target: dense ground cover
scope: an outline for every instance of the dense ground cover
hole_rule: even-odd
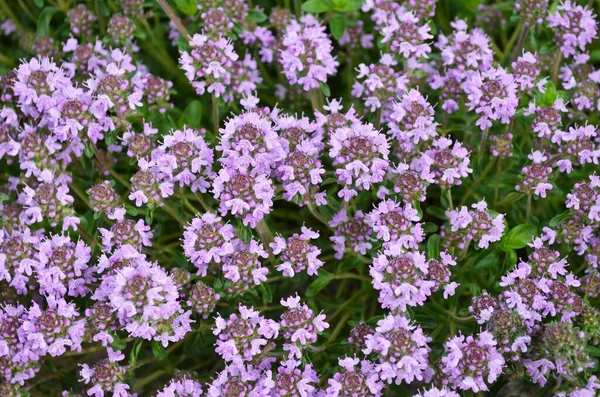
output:
[[[582,397],[598,395],[600,259],[600,135],[600,76],[596,2],[525,0],[495,2],[428,0],[142,1],[0,0],[0,396],[370,396],[549,395]]]

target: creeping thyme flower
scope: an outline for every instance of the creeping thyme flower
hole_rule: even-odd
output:
[[[448,246],[456,246],[460,249],[466,249],[472,241],[480,248],[488,248],[489,244],[501,240],[504,230],[504,215],[500,214],[492,214],[487,208],[487,204],[484,200],[470,206],[474,209],[470,210],[464,205],[459,209],[446,211],[449,221],[449,225],[443,227],[441,234]]]
[[[420,21],[413,12],[405,11],[401,8],[395,12],[390,14],[386,24],[382,30],[383,38],[382,43],[390,43],[392,52],[400,54],[405,58],[409,58],[413,57],[418,58],[423,57],[427,58],[432,49],[428,41],[434,37],[430,34],[430,25]]]
[[[484,71],[472,74],[466,81],[463,86],[468,98],[467,106],[470,110],[474,110],[480,117],[475,124],[483,130],[490,128],[493,121],[499,121],[504,124],[508,124],[515,113],[518,102],[516,95],[517,89],[515,78],[512,74],[507,73],[505,69],[500,67],[496,68],[490,68]]]
[[[470,162],[470,157],[469,152],[458,140],[453,143],[451,139],[442,137],[433,141],[432,148],[424,152],[416,162],[416,171],[420,172],[422,179],[431,183],[435,183],[445,187],[449,187],[462,184],[462,179],[468,176],[473,170],[469,168]]]
[[[412,89],[402,95],[399,102],[393,104],[392,108],[390,128],[393,137],[398,140],[405,152],[411,152],[413,147],[420,142],[429,140],[437,136],[436,129],[438,125],[434,119],[434,110],[425,97],[416,89]]]
[[[23,324],[23,330],[26,330],[26,338],[34,358],[47,355],[54,357],[60,356],[65,353],[67,348],[73,351],[80,350],[82,341],[85,331],[85,320],[80,318],[79,313],[74,303],[69,303],[62,298],[57,298],[51,295],[46,297],[45,308],[40,307],[35,301],[29,309],[27,319]]]
[[[170,91],[173,83],[156,76],[154,76],[149,73],[143,73],[137,83],[143,87],[143,89],[145,100],[151,110],[158,110],[159,112],[164,114],[167,110],[173,107],[173,105],[170,101]]]
[[[184,312],[178,299],[179,295],[175,284],[162,267],[155,263],[151,263],[143,259],[139,258],[120,270],[115,276],[113,288],[109,295],[110,303],[117,315],[121,324],[128,332],[132,336],[161,342],[164,346],[182,339],[191,330],[189,317],[192,312]]]
[[[414,397],[460,397],[460,394],[445,387],[440,388],[432,387],[431,388],[415,395]]]
[[[83,382],[91,386],[87,391],[88,396],[103,397],[107,393],[111,392],[115,396],[129,396],[129,387],[126,383],[125,376],[126,368],[118,364],[118,362],[124,360],[125,356],[121,351],[115,351],[109,347],[107,349],[108,359],[102,359],[91,367],[87,364],[83,364],[80,372]]]
[[[107,302],[97,302],[92,306],[85,310],[85,315],[88,320],[88,325],[91,330],[89,331],[93,334],[91,338],[94,342],[100,341],[104,347],[115,340],[111,334],[114,333],[118,327],[118,322],[116,314],[113,310],[112,306]]]
[[[318,385],[319,379],[316,372],[310,363],[304,365],[299,361],[290,359],[282,361],[277,369],[277,373],[274,377],[275,386],[274,388],[276,395],[285,396],[285,395],[294,396],[309,396],[314,394],[316,390],[315,385]]]
[[[515,186],[515,190],[524,192],[529,195],[535,195],[544,198],[546,197],[546,192],[552,189],[553,185],[549,183],[549,177],[552,172],[552,167],[545,165],[544,163],[548,158],[542,152],[534,151],[527,157],[533,161],[531,165],[523,167],[522,172],[522,180],[519,185]]]
[[[48,172],[44,172],[41,177],[43,178],[43,182],[38,185],[35,190],[27,186],[25,188],[22,197],[26,209],[21,215],[22,221],[28,224],[32,224],[42,222],[45,217],[53,228],[62,223],[62,230],[66,232],[69,228],[76,229],[81,220],[74,216],[74,212],[72,205],[74,198],[69,194],[69,189],[66,183],[61,183],[59,179],[54,179],[52,174]]]
[[[547,79],[546,77],[538,81],[536,80],[541,72],[539,62],[536,55],[530,52],[526,52],[511,64],[515,81],[521,91],[530,92],[535,86],[543,92]]]
[[[227,16],[225,9],[222,7],[211,7],[201,14],[205,32],[212,37],[219,37],[223,36],[233,28],[234,24],[232,20]]]
[[[126,245],[131,245],[140,249],[144,246],[148,247],[152,245],[151,242],[152,234],[150,226],[146,225],[143,219],[141,219],[136,222],[129,219],[123,219],[118,221],[108,229],[103,228],[99,228],[100,233],[102,236],[102,244],[105,250],[112,250],[113,247],[120,247]]]
[[[181,187],[186,186],[191,186],[192,191],[197,192],[205,193],[210,185],[209,181],[213,176],[212,168],[214,155],[213,149],[208,146],[204,139],[204,131],[200,131],[190,128],[184,127],[183,130],[176,130],[163,137],[163,143],[156,149],[152,153],[152,157],[162,173],[166,174],[172,181]],[[144,164],[140,161],[140,165]]]
[[[259,315],[258,311],[239,304],[239,314],[235,313],[231,314],[227,320],[223,318],[219,315],[215,320],[215,327],[212,332],[217,336],[216,347],[215,351],[227,362],[232,362],[236,365],[241,364],[246,361],[251,361],[254,357],[272,349],[275,345],[270,340],[278,336],[280,325],[276,322],[265,318]]]
[[[536,25],[541,25],[548,13],[548,0],[515,0],[515,9],[519,12],[521,19],[525,24],[529,26]]]
[[[5,280],[19,294],[27,294],[29,287],[29,279],[38,263],[36,254],[40,243],[40,238],[37,233],[33,233],[27,227],[22,232],[15,230],[11,233],[6,229],[0,230],[0,280]]]
[[[231,73],[232,77],[230,93],[225,95],[224,100],[227,102],[233,101],[235,98],[240,99],[252,95],[263,81],[256,60],[248,53],[246,53],[243,59],[234,62]]]
[[[274,255],[280,255],[281,264],[277,266],[277,270],[281,272],[287,277],[292,277],[297,273],[306,270],[308,275],[316,275],[319,268],[325,264],[317,258],[322,253],[320,249],[310,243],[310,239],[318,239],[319,233],[303,226],[301,234],[295,233],[287,239],[277,235],[270,245]]]
[[[317,333],[329,328],[329,324],[325,320],[326,316],[323,314],[316,315],[306,304],[300,302],[300,298],[298,295],[281,300],[280,304],[288,309],[281,315],[279,324],[282,335],[286,341],[298,345],[305,346],[316,342],[317,338]]]
[[[438,36],[438,40],[435,46],[440,50],[444,66],[453,68],[463,71],[467,70],[472,71],[488,69],[492,65],[493,59],[493,52],[490,47],[490,40],[483,30],[475,28],[468,32],[468,25],[465,20],[460,19],[451,23],[453,30],[452,34],[448,36],[441,34]]]
[[[381,381],[389,384],[394,383],[399,384],[403,382],[409,384],[415,381],[427,381],[431,371],[428,363],[430,350],[428,343],[432,340],[425,335],[420,327],[411,324],[407,318],[399,315],[387,315],[382,319],[378,321],[375,333],[367,336],[365,354],[374,354],[377,358],[375,368]]]
[[[358,209],[352,218],[349,218],[346,209],[341,209],[332,219],[329,224],[334,230],[334,236],[329,238],[334,243],[335,258],[339,260],[342,259],[346,251],[358,253],[362,255],[366,255],[367,251],[372,248],[373,232],[367,223],[364,213]]]
[[[353,49],[366,49],[373,48],[374,34],[366,33],[364,29],[364,23],[361,19],[357,21],[355,21],[353,25],[347,26],[342,37],[339,38],[338,42],[340,46],[346,46]]]
[[[531,355],[532,358],[524,360],[524,366],[527,373],[531,378],[533,382],[538,384],[543,387],[546,383],[549,377],[554,374],[569,377],[574,377],[583,373],[586,369],[594,367],[594,362],[588,355],[585,350],[587,339],[586,335],[568,322],[561,322],[555,321],[544,325],[538,336],[534,341],[534,349]]]
[[[216,293],[212,288],[201,282],[198,282],[193,285],[189,293],[189,297],[186,303],[193,311],[201,315],[203,319],[207,319],[209,315],[213,312],[218,300],[220,299],[220,295]]]
[[[562,123],[561,112],[567,112],[564,102],[561,98],[557,98],[551,107],[536,106],[535,102],[530,102],[530,103],[527,109],[524,113],[526,115],[534,115],[532,123],[532,128],[539,138],[544,138],[549,139],[557,133]]]
[[[600,148],[597,143],[598,135],[597,128],[593,125],[579,126],[575,125],[565,132],[558,130],[552,138],[552,142],[559,144],[558,151],[562,158],[555,163],[561,172],[565,172],[570,173],[574,168],[574,166],[588,164],[598,164],[600,157]]]
[[[200,397],[203,393],[203,388],[201,383],[193,379],[192,374],[182,371],[176,371],[175,375],[165,387],[157,393],[156,397]]]
[[[144,122],[143,131],[139,132],[129,129],[123,135],[123,142],[127,149],[127,156],[134,158],[142,158],[147,157],[151,153],[155,146],[153,140],[153,136],[157,134],[158,129],[152,127],[151,123]]]
[[[244,243],[239,238],[231,242],[234,251],[223,258],[222,270],[225,279],[231,281],[232,284],[226,288],[227,292],[233,295],[238,294],[242,294],[249,289],[251,285],[259,285],[266,280],[269,269],[262,266],[261,260],[269,257],[262,244],[252,239],[248,244]]]
[[[340,184],[345,187],[338,192],[338,196],[343,198],[347,203],[353,197],[358,195],[358,190],[369,190],[373,184],[382,182],[388,167],[389,144],[384,134],[379,132],[370,124],[357,123],[349,127],[338,127],[331,136],[329,143],[331,147],[329,154],[336,169],[336,175]]]
[[[115,13],[110,19],[107,26],[107,33],[114,41],[119,43],[123,43],[129,40],[132,36],[135,29],[135,25],[128,17],[118,13]]]
[[[325,28],[312,15],[306,14],[298,21],[294,19],[287,25],[282,43],[283,47],[279,57],[284,73],[290,84],[297,84],[302,86],[305,91],[319,89],[320,85],[327,83],[327,76],[335,74],[339,64],[332,55],[333,50],[331,41],[325,32]]]
[[[370,113],[382,108],[383,121],[389,119],[389,109],[394,99],[402,94],[406,89],[407,78],[394,68],[398,63],[391,54],[382,54],[379,63],[370,65],[360,64],[357,68],[356,82],[354,84],[352,90],[352,95],[363,99],[366,107]]]
[[[69,22],[70,20],[71,32],[75,35],[80,36],[87,37],[91,36],[94,24],[96,20],[96,16],[91,12],[85,4],[77,4],[75,7],[69,10],[68,14]]]
[[[242,217],[243,224],[254,228],[263,219],[264,215],[270,213],[273,204],[274,192],[274,188],[271,180],[266,174],[252,172],[248,173],[237,171],[230,171],[223,167],[218,174],[214,181],[213,190],[214,198],[220,202],[219,209],[220,213],[224,216],[228,213]]]
[[[444,375],[448,377],[448,381],[451,386],[463,390],[471,390],[476,393],[480,391],[489,391],[487,383],[493,383],[502,372],[505,364],[503,357],[496,349],[496,342],[491,333],[484,331],[476,336],[478,337],[459,335],[448,340],[445,345],[445,353],[441,360],[441,365],[440,369]]]
[[[289,201],[297,201],[300,206],[308,204],[315,201],[319,186],[322,181],[322,175],[326,173],[319,158],[319,150],[314,146],[315,142],[308,140],[304,140],[295,147],[293,152],[289,153],[285,159],[281,162],[276,171],[278,178],[282,181],[284,192],[283,197]]]
[[[114,189],[110,181],[104,181],[103,182],[95,185],[88,189],[87,193],[89,197],[90,204],[95,212],[104,213],[109,219],[118,220],[123,218],[125,210],[120,202],[120,197]]]
[[[382,391],[384,387],[383,383],[378,378],[374,364],[367,360],[360,361],[357,357],[338,359],[339,366],[343,368],[328,380],[329,386],[326,391],[326,397],[332,397],[368,395],[378,397],[382,395]]]
[[[270,119],[255,112],[249,111],[233,117],[228,120],[221,132],[220,144],[216,149],[223,152],[223,156],[219,161],[231,171],[236,170],[242,171],[255,170],[261,173],[267,173],[274,167],[277,162],[282,160],[285,156],[281,141]]]
[[[421,202],[426,200],[426,192],[427,184],[416,171],[410,170],[408,165],[404,163],[400,163],[395,168],[391,169],[391,173],[393,174],[392,179],[394,183],[393,190],[404,203]]]
[[[235,363],[226,366],[224,370],[218,373],[214,380],[209,385],[207,393],[208,397],[237,396],[241,396],[245,395],[252,396],[268,396],[275,387],[275,383],[273,379],[273,375],[271,370],[262,370],[253,366]]]
[[[183,248],[186,256],[198,269],[198,274],[204,277],[207,273],[210,264],[215,263],[220,263],[224,256],[233,253],[233,247],[231,242],[235,236],[235,232],[233,228],[230,224],[224,224],[220,218],[211,213],[206,213],[201,216],[193,219],[190,225],[185,227]]]
[[[444,297],[454,294],[456,283],[448,284],[450,277],[450,271],[448,266],[453,266],[457,263],[445,252],[441,252],[442,262],[435,259],[426,260],[424,254],[417,252],[410,252],[402,253],[396,249],[386,251],[375,258],[370,268],[370,273],[373,278],[373,287],[379,291],[379,300],[383,308],[389,308],[394,311],[398,310],[404,312],[410,307],[423,305],[427,298],[442,285],[450,285],[445,290]]]
[[[87,265],[91,259],[91,248],[81,241],[73,242],[69,237],[57,235],[51,235],[49,238],[41,242],[38,249],[37,280],[41,293],[46,294],[52,294],[58,297],[66,295],[75,297],[86,295],[90,290],[90,285],[95,279],[95,268]]]
[[[559,46],[563,56],[568,57],[576,55],[577,51],[585,52],[586,46],[591,43],[596,36],[597,32],[597,24],[595,14],[586,7],[575,4],[569,0],[557,6],[555,12],[547,16],[548,27],[552,29],[555,34],[554,39],[555,43]]]
[[[420,242],[422,242],[425,236],[418,213],[409,203],[403,206],[391,200],[381,201],[365,218],[367,223],[377,235],[377,239],[383,241],[383,247],[390,250],[403,249],[417,249]]]
[[[231,82],[231,70],[234,61],[238,60],[238,55],[236,54],[231,41],[223,37],[217,39],[211,38],[203,33],[198,34],[194,34],[190,42],[191,50],[182,52],[179,62],[187,77],[198,94],[202,95],[207,92],[218,97],[222,96],[230,86]]]

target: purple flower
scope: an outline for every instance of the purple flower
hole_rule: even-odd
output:
[[[424,255],[418,252],[411,252],[401,253],[398,248],[393,251],[386,251],[375,258],[370,268],[370,274],[373,278],[373,288],[379,291],[379,301],[384,308],[405,312],[408,307],[421,306],[436,286],[436,282],[428,278],[428,264]]]
[[[491,384],[502,374],[505,362],[502,356],[496,349],[496,342],[490,332],[484,331],[477,335],[477,337],[460,335],[452,338],[447,341],[445,345],[445,353],[441,360],[440,369],[444,375],[448,377],[448,382],[454,387],[463,390],[471,390],[476,393],[480,391],[489,391],[486,381]]]
[[[548,157],[539,151],[534,151],[527,157],[533,161],[533,164],[522,168],[522,180],[519,185],[515,185],[515,190],[524,192],[529,195],[535,195],[544,198],[546,197],[546,191],[551,190],[553,186],[549,182],[549,177],[552,172],[552,168],[544,164]]]
[[[333,50],[331,41],[325,32],[325,27],[320,25],[319,21],[308,13],[298,21],[294,19],[288,24],[282,42],[283,46],[279,58],[284,74],[291,85],[297,84],[302,86],[305,91],[319,89],[320,84],[326,84],[328,75],[332,75],[336,73],[339,64],[332,55]]]
[[[411,324],[407,318],[399,315],[387,315],[382,319],[378,321],[376,331],[373,335],[368,335],[364,354],[373,354],[378,358],[375,367],[381,381],[389,384],[394,383],[399,384],[403,382],[410,384],[416,380],[429,382],[432,372],[428,362],[430,349],[428,343],[432,340],[425,335],[420,327]]]
[[[422,179],[431,183],[439,184],[444,187],[449,187],[462,184],[461,179],[467,177],[473,170],[469,168],[470,162],[469,152],[458,140],[453,143],[451,139],[442,137],[433,141],[432,148],[424,152],[415,162],[415,170],[420,172]]]
[[[365,218],[366,222],[373,230],[377,235],[377,239],[382,240],[384,249],[396,250],[405,249],[418,249],[418,244],[423,241],[425,235],[422,226],[419,222],[421,218],[411,204],[406,204],[402,207],[399,203],[390,200],[381,201]]]
[[[112,393],[112,396],[127,397],[132,396],[128,391],[130,386],[125,383],[126,372],[126,368],[117,364],[125,358],[123,353],[119,351],[114,351],[109,347],[107,348],[108,358],[101,360],[91,367],[87,363],[81,366],[80,374],[84,383],[91,386],[87,391],[87,396],[102,397],[107,393]]]
[[[216,352],[227,362],[233,362],[234,366],[241,365],[246,361],[251,361],[253,358],[261,353],[263,349],[269,349],[270,340],[278,336],[280,325],[276,322],[265,318],[259,315],[259,312],[240,304],[239,307],[239,314],[235,313],[231,314],[228,319],[224,319],[219,315],[215,320],[215,327],[212,332],[219,337],[216,342]]]
[[[210,180],[215,176],[212,170],[214,154],[212,149],[207,144],[204,139],[204,135],[205,131],[200,131],[190,128],[184,127],[183,130],[176,130],[163,137],[163,144],[153,151],[151,156],[153,160],[158,166],[161,172],[167,175],[172,182],[179,184],[180,187],[186,186],[190,186],[193,192],[198,192],[205,193],[210,185]]]
[[[573,3],[569,0],[557,6],[555,12],[547,16],[548,25],[555,33],[554,41],[559,46],[563,56],[567,57],[576,55],[577,50],[585,52],[586,45],[591,43],[596,37],[597,31],[597,24],[594,13],[586,7],[581,6]]]
[[[423,141],[427,141],[438,136],[436,129],[438,125],[434,119],[434,110],[425,97],[417,90],[413,89],[402,95],[400,102],[395,103],[392,107],[390,130],[394,138],[398,140],[403,150],[408,153],[412,152],[415,145]]]
[[[186,303],[193,311],[201,315],[203,319],[208,319],[209,314],[213,312],[220,297],[213,289],[202,282],[199,281],[194,284],[189,293],[188,299]]]
[[[268,396],[275,387],[275,384],[271,370],[262,370],[249,365],[245,365],[240,363],[234,363],[226,366],[224,370],[220,372],[210,384],[207,394],[210,397],[220,397],[230,395]]]
[[[267,280],[268,268],[262,266],[261,259],[268,258],[268,254],[262,244],[252,239],[247,244],[239,239],[231,241],[233,252],[226,255],[223,259],[222,271],[225,279],[230,280],[232,284],[225,288],[227,292],[233,295],[242,294],[246,291],[253,285],[259,285]]]
[[[515,81],[519,87],[520,91],[530,92],[535,86],[543,93],[548,78],[544,78],[538,81],[537,80],[541,70],[537,56],[534,54],[529,52],[525,52],[511,65]]]
[[[125,210],[122,206],[120,196],[114,189],[111,182],[107,181],[104,181],[91,187],[87,192],[91,205],[95,212],[104,213],[109,219],[116,220],[122,220],[125,214]]]
[[[487,204],[484,200],[471,206],[474,210],[469,210],[465,205],[459,209],[446,211],[446,214],[449,219],[449,225],[443,227],[441,235],[445,240],[447,246],[456,246],[462,250],[467,248],[471,242],[476,243],[479,248],[488,248],[490,243],[500,241],[504,231],[504,215],[500,214],[492,214],[487,208]]]
[[[148,247],[152,245],[151,240],[153,235],[150,226],[146,225],[143,219],[141,219],[136,222],[129,219],[122,219],[124,220],[119,220],[112,225],[110,229],[100,228],[98,229],[102,237],[102,244],[105,250],[111,251],[115,247],[121,247],[125,245],[130,245],[139,249],[140,249],[144,246]]]
[[[30,287],[30,278],[37,267],[38,267],[37,254],[40,242],[40,238],[39,233],[32,233],[28,228],[24,228],[23,231],[14,230],[11,234],[7,229],[0,230],[0,279],[8,282],[11,287],[15,289],[18,294],[27,294]]]
[[[178,299],[179,295],[175,285],[164,269],[157,264],[138,258],[115,274],[112,290],[108,294],[111,304],[121,323],[131,336],[152,340],[160,341],[166,347],[169,342],[175,342],[182,339],[191,329],[190,311],[184,312]]]
[[[277,270],[281,272],[287,277],[293,277],[297,273],[306,270],[308,275],[316,275],[319,268],[325,264],[317,258],[321,253],[320,249],[310,243],[310,240],[319,238],[319,233],[303,226],[301,234],[295,233],[287,239],[280,236],[276,236],[270,246],[274,255],[279,255],[282,263],[277,266]]]
[[[440,50],[444,66],[449,67],[456,68],[461,71],[470,70],[474,71],[487,69],[492,66],[493,58],[493,52],[490,47],[490,39],[481,28],[475,28],[468,32],[468,25],[465,20],[458,19],[450,24],[454,30],[450,36],[446,36],[442,34],[438,35],[438,40],[435,46]]]
[[[374,364],[367,360],[360,361],[358,358],[345,357],[344,359],[338,359],[338,364],[343,369],[328,380],[329,386],[326,391],[326,397],[352,396],[367,395],[377,397],[381,396],[384,385],[379,379]]]
[[[190,41],[191,50],[182,52],[179,62],[187,77],[198,94],[202,95],[207,92],[218,97],[223,96],[230,87],[231,81],[231,70],[234,61],[238,60],[238,55],[236,54],[231,41],[223,37],[217,39],[211,38],[203,33],[198,34],[194,34]]]
[[[211,213],[206,213],[201,216],[193,219],[190,225],[186,226],[183,234],[184,238],[183,246],[185,255],[198,269],[198,274],[205,277],[210,264],[215,263],[220,263],[223,257],[233,253],[233,246],[231,242],[235,236],[235,232],[232,225],[221,223],[221,218]]]
[[[190,374],[182,371],[176,371],[176,374],[164,388],[157,393],[156,397],[199,397],[203,394],[202,385],[201,383],[193,379]]]
[[[310,396],[314,395],[316,391],[315,384],[318,385],[319,379],[315,370],[313,369],[311,364],[305,364],[303,369],[301,361],[289,359],[281,362],[274,379],[275,385],[273,389],[275,395],[286,396],[284,395],[297,396]]]
[[[305,346],[309,344],[314,344],[317,339],[317,334],[329,328],[329,324],[325,321],[325,314],[320,314],[316,315],[306,304],[300,302],[300,298],[298,295],[281,300],[280,304],[288,309],[281,315],[279,324],[281,332],[285,340],[295,345]]]
[[[361,63],[357,68],[358,73],[356,76],[357,81],[353,84],[352,95],[363,99],[366,107],[365,111],[373,112],[382,108],[383,121],[388,120],[392,102],[395,97],[399,96],[406,90],[408,79],[394,68],[398,63],[391,54],[382,54],[379,63],[367,65]],[[362,83],[357,80],[363,79]]]
[[[357,123],[349,127],[341,127],[336,129],[331,136],[329,143],[331,147],[329,154],[333,161],[339,183],[345,187],[337,195],[347,202],[358,194],[358,190],[369,190],[372,184],[382,182],[389,165],[388,157],[389,153],[389,144],[384,134],[379,132],[370,124]]]
[[[516,95],[517,89],[514,76],[501,67],[495,68],[492,67],[484,71],[477,72],[470,75],[463,85],[463,89],[467,95],[468,99],[467,105],[470,110],[474,110],[480,117],[475,124],[483,130],[490,128],[493,121],[500,121],[504,124],[508,124],[515,113],[518,102]]]
[[[91,260],[91,248],[81,241],[73,242],[69,237],[56,235],[52,235],[40,243],[39,247],[38,262],[36,272],[40,292],[44,294],[53,294],[59,297],[66,295],[75,297],[80,296],[85,296],[90,290],[90,285],[95,279],[95,267],[87,265]]]
[[[413,57],[418,58],[423,57],[427,58],[431,50],[428,40],[434,38],[430,33],[430,27],[428,23],[423,24],[412,12],[399,8],[396,12],[390,13],[385,25],[382,30],[383,38],[382,43],[391,43],[391,51],[401,54],[405,58],[409,58]]]
[[[373,232],[367,223],[365,216],[362,211],[357,210],[351,220],[348,216],[346,208],[344,208],[334,215],[333,219],[329,223],[332,228],[335,228],[334,235],[329,238],[334,243],[335,258],[341,260],[345,254],[346,250],[364,255],[372,248],[372,236]]]
[[[449,389],[445,387],[440,388],[432,387],[431,388],[415,395],[414,397],[460,397],[460,394]]]
[[[216,149],[223,152],[223,157],[219,160],[230,172],[234,170],[244,172],[251,170],[261,173],[268,173],[277,163],[285,158],[286,154],[282,146],[282,142],[269,119],[256,112],[248,111],[230,118],[225,124],[225,128],[221,129],[220,145]]]
[[[273,204],[274,192],[272,181],[267,175],[260,173],[252,172],[248,173],[237,171],[229,170],[222,168],[215,179],[213,186],[213,192],[215,199],[220,201],[219,211],[223,216],[229,213],[236,215],[242,218],[243,224],[254,228],[263,218],[266,214],[270,213]]]

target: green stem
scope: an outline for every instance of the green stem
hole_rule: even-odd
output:
[[[311,201],[308,205],[309,210],[314,217],[322,223],[329,228],[330,228],[330,226],[327,220],[320,214],[315,206]]]
[[[448,187],[447,192],[447,197],[448,203],[450,210],[452,210],[454,209],[452,195],[451,191],[451,187]]]
[[[558,51],[553,65],[551,77],[552,81],[555,85],[557,85],[560,66],[560,64],[562,60],[562,53],[559,49]]]
[[[218,101],[216,96],[213,92],[212,97],[212,101],[213,121],[214,135],[216,139],[219,135],[219,120]]]
[[[157,0],[157,1],[163,9],[170,19],[176,26],[182,36],[188,41],[192,38],[189,33],[183,24],[178,16],[176,15],[168,4],[166,0]]]
[[[364,276],[358,274],[352,273],[344,273],[333,276],[333,279],[354,279],[358,280],[371,282],[372,280],[370,277]]]
[[[528,222],[531,215],[532,207],[532,195],[530,192],[527,197],[527,201],[526,214],[525,218],[526,222]]]

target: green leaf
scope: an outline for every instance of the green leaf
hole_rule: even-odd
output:
[[[127,205],[125,207],[126,213],[130,215],[131,216],[137,216],[139,213],[139,211],[134,207]]]
[[[266,304],[272,303],[273,299],[273,290],[271,284],[267,283],[261,283],[259,287],[262,296],[263,304],[268,305]]]
[[[331,91],[329,86],[325,83],[322,83],[321,81],[320,86],[322,91],[325,96],[327,97],[331,96]]]
[[[430,236],[427,242],[427,253],[428,259],[431,259],[438,258],[440,250],[439,247],[440,240],[440,236],[437,234],[433,234],[435,235]]]
[[[39,8],[43,8],[44,4],[44,0],[35,0],[33,1],[35,5]]]
[[[427,206],[425,212],[441,220],[447,220],[447,217],[445,213],[445,210],[439,207],[433,206]]]
[[[318,277],[309,285],[306,291],[306,297],[313,297],[317,294],[329,284],[333,278],[331,274],[321,268],[318,273]]]
[[[422,225],[424,233],[434,233],[438,230],[438,226],[434,223],[430,222],[426,222]]]
[[[589,354],[588,355],[595,357],[600,357],[600,348],[595,346],[589,345],[585,347],[585,352]]]
[[[480,260],[475,264],[473,268],[478,270],[487,268],[494,265],[498,264],[499,260],[499,256],[497,251],[496,250],[492,250],[489,254],[486,255]]]
[[[133,366],[136,363],[143,341],[142,339],[136,339],[133,346],[131,351],[130,352],[129,360],[129,364]]]
[[[9,196],[4,193],[0,193],[0,202],[3,202],[9,200]]]
[[[94,157],[94,153],[92,148],[89,142],[87,144],[86,142],[84,149],[84,153],[86,157],[92,159],[90,158]]]
[[[345,19],[343,15],[341,14],[336,14],[330,21],[329,26],[332,36],[337,40],[339,40],[343,35],[346,27],[345,23]]]
[[[175,2],[177,9],[181,11],[184,15],[191,16],[195,14],[197,10],[197,8],[195,0],[175,0]]]
[[[552,218],[549,223],[549,226],[553,228],[557,226],[564,221],[571,218],[573,214],[573,212],[571,209],[567,209],[567,210],[560,214]]]
[[[301,9],[306,12],[311,13],[319,13],[326,12],[332,10],[332,5],[329,1],[325,0],[309,0],[302,4]]]
[[[551,80],[546,83],[545,89],[545,93],[542,95],[541,102],[541,106],[552,107],[554,103],[558,96],[558,93],[556,87]]]
[[[37,29],[37,37],[47,37],[49,34],[49,28],[50,22],[54,15],[58,10],[54,7],[49,6],[44,8],[40,13],[38,18]]]
[[[334,10],[341,12],[348,12],[352,11],[357,10],[361,7],[364,1],[365,0],[333,0],[333,6]]]
[[[256,9],[252,9],[248,11],[248,13],[249,17],[254,21],[258,23],[259,23],[263,22],[267,20],[267,15],[261,11]]]
[[[156,341],[152,341],[152,353],[159,363],[162,362],[166,361],[168,357],[168,353],[164,347],[160,343]]]
[[[501,241],[500,247],[503,251],[507,251],[509,249],[519,249],[524,247],[531,242],[533,237],[537,232],[536,226],[529,224],[523,224],[515,227],[508,232]]]
[[[193,100],[188,104],[179,120],[180,126],[187,125],[193,128],[201,128],[202,110],[203,112],[202,103],[198,100]]]
[[[245,243],[249,243],[252,238],[252,232],[250,228],[246,226],[242,225],[241,224],[239,235],[241,240]]]
[[[512,270],[512,269],[516,264],[518,259],[517,256],[516,252],[514,249],[510,249],[506,251],[504,260],[503,265],[503,270],[504,272]]]

